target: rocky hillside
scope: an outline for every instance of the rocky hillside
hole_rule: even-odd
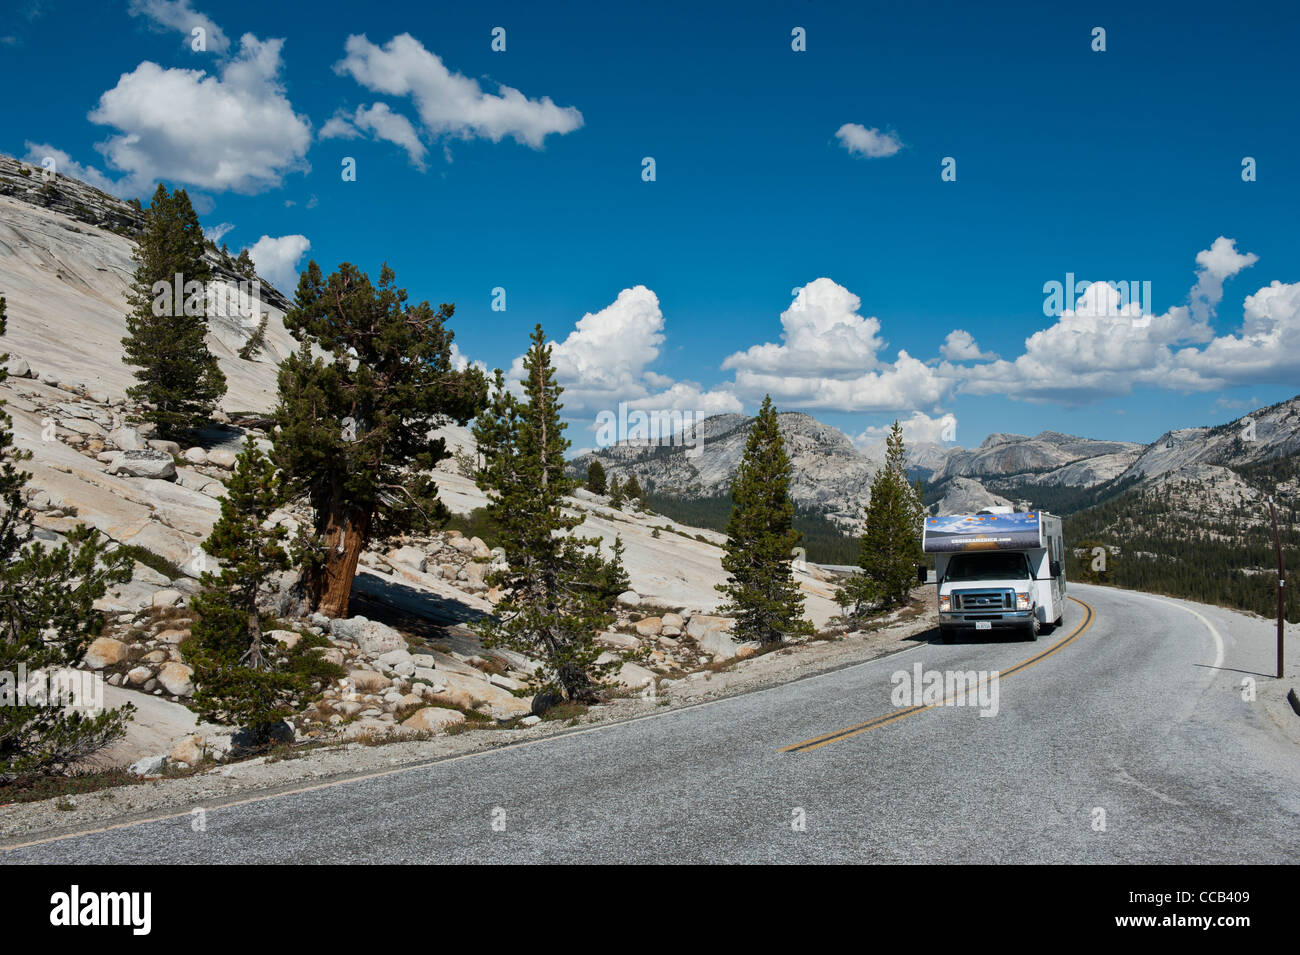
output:
[[[592,459],[599,459],[609,473],[624,481],[633,473],[645,490],[687,497],[711,497],[727,493],[741,460],[753,417],[730,414],[706,418],[699,426],[695,443],[687,446],[648,446],[625,443],[574,458],[573,470],[584,476]],[[792,495],[797,505],[820,511],[852,533],[860,529],[862,510],[870,498],[870,484],[881,463],[860,453],[844,433],[803,413],[786,412],[778,415],[779,425],[793,468]]]

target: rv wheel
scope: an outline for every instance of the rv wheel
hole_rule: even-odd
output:
[[[1026,628],[1025,635],[1025,639],[1028,641],[1033,642],[1037,640],[1039,635],[1040,629],[1039,621],[1035,618],[1030,626]]]

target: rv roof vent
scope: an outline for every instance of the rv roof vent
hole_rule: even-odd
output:
[[[1014,509],[1012,506],[1000,505],[995,506],[991,506],[978,512],[980,514],[1009,514],[1014,513]]]

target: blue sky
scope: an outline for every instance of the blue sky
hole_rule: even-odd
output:
[[[1300,391],[1300,251],[1294,5],[1080,4],[904,4],[885,11],[858,4],[497,4],[212,3],[207,0],[18,0],[0,20],[0,78],[6,90],[0,149],[34,162],[54,154],[65,171],[125,194],[148,194],[158,179],[190,189],[207,226],[234,249],[253,246],[262,270],[284,275],[313,257],[327,269],[349,260],[374,273],[387,260],[414,297],[455,302],[458,347],[470,359],[509,369],[538,321],[552,338],[577,422],[625,401],[647,408],[750,411],[768,390],[783,410],[805,410],[857,437],[901,417],[916,439],[940,437],[945,415],[956,418],[956,443],[975,446],[990,432],[1055,430],[1146,442],[1169,428],[1219,422]],[[1044,284],[1077,280],[1151,282],[1150,315],[1123,314],[1094,290],[1065,320],[1044,314]],[[356,182],[342,181],[342,157],[357,160]],[[191,49],[192,26],[205,27],[207,50]],[[956,182],[940,179],[943,157],[956,159]],[[1255,158],[1256,181],[1242,181],[1242,158]],[[806,51],[792,50],[793,28],[806,29]],[[505,28],[505,51],[491,49],[493,28]],[[644,157],[655,159],[655,181],[642,180]],[[1105,28],[1105,52],[1093,50],[1095,26]],[[505,311],[492,310],[495,288],[505,289]],[[589,442],[580,423],[570,434],[577,447]]]

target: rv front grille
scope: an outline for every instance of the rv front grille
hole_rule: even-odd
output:
[[[1014,609],[1015,605],[1015,597],[1013,591],[1006,589],[992,589],[988,590],[956,591],[954,595],[954,609],[966,612],[997,612]]]

